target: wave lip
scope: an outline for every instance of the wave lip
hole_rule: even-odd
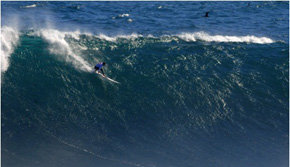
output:
[[[1,72],[6,72],[9,66],[9,60],[10,56],[13,52],[18,43],[19,39],[19,33],[16,29],[9,27],[4,26],[1,30],[1,66]]]
[[[193,33],[182,33],[176,36],[188,42],[200,40],[210,42],[239,42],[254,43],[263,44],[274,43],[275,41],[269,38],[265,37],[257,37],[252,35],[242,36],[232,36],[214,35],[209,35],[208,33],[202,32],[197,32]]]

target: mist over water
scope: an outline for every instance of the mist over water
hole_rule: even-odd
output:
[[[1,57],[1,66],[2,106],[1,110],[2,124],[2,166],[25,166],[34,167],[68,166],[72,167],[87,166],[122,167],[120,166],[171,167],[242,167],[246,166],[259,167],[287,166],[288,162],[289,58],[289,2],[284,2],[2,2]],[[115,84],[93,73],[93,66],[99,62],[106,62],[105,74],[121,84]],[[203,17],[206,11],[210,12],[208,18]]]

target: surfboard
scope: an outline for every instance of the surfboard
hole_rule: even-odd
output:
[[[95,73],[104,78],[114,83],[118,83],[119,85],[119,82],[112,79],[108,77],[103,75],[100,73],[99,73],[96,71]]]

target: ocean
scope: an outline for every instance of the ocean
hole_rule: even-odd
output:
[[[1,161],[3,167],[288,167],[289,161],[289,2],[266,1],[262,2],[83,2],[39,2],[1,2],[1,144]],[[93,73],[94,65],[100,62],[107,62],[103,68],[106,75],[120,83],[114,83]],[[207,11],[210,17],[204,17]]]

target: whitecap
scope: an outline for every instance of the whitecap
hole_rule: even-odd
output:
[[[125,17],[129,17],[130,15],[126,13],[118,15],[118,17],[123,17],[121,18]]]
[[[189,42],[191,41],[195,41],[199,40],[209,42],[239,42],[254,43],[263,44],[274,43],[275,41],[267,37],[259,37],[252,35],[240,36],[236,36],[218,35],[209,35],[208,33],[202,32],[197,32],[193,33],[183,33],[176,35],[180,38],[184,40]]]
[[[37,6],[36,4],[31,4],[33,5],[29,5],[22,7],[25,8],[33,8]]]
[[[1,72],[5,72],[8,69],[9,65],[9,59],[14,50],[18,43],[19,39],[19,33],[16,29],[9,27],[4,26],[1,30]]]

